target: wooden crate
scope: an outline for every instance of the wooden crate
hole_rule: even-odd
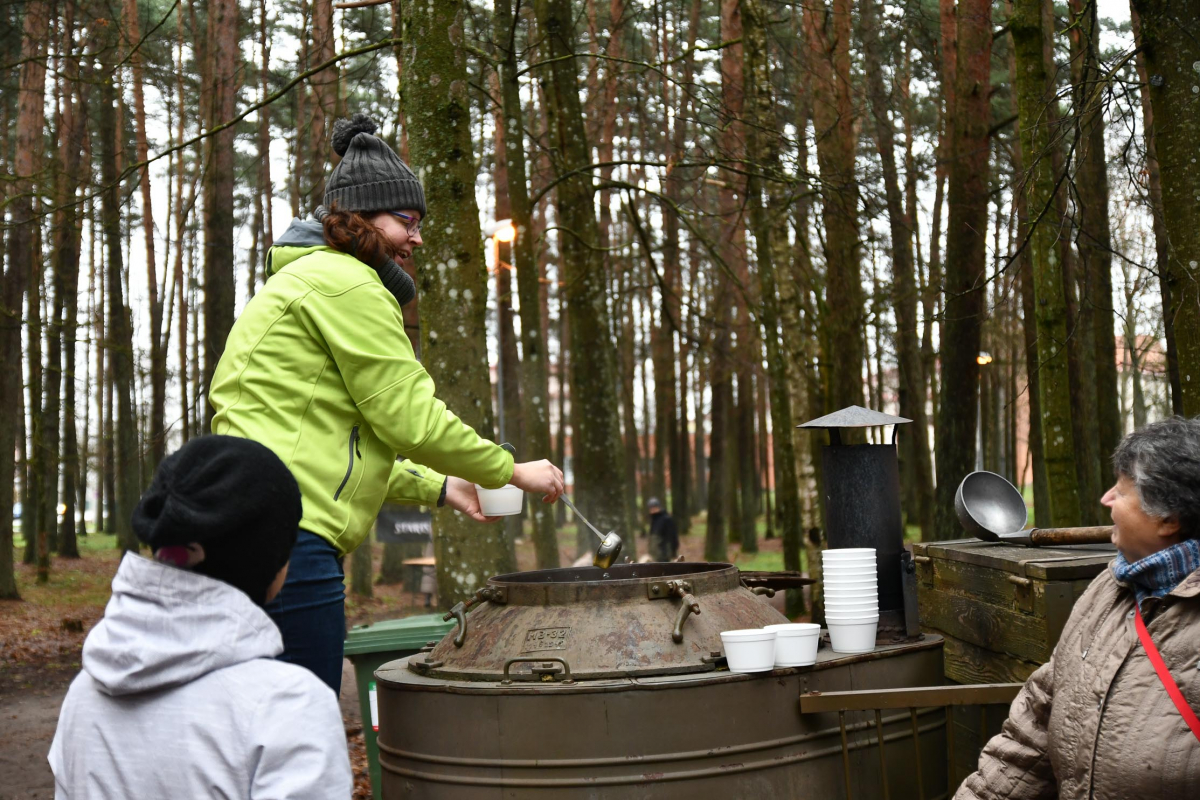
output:
[[[1110,545],[1091,545],[1051,548],[1035,548],[984,542],[974,539],[914,544],[921,626],[945,636],[946,676],[959,683],[1023,682],[1036,668],[1048,660],[1075,603],[1093,578],[1108,566],[1117,551]]]
[[[1096,575],[1106,568],[1117,552],[1111,545],[1089,545],[1053,548],[1031,548],[969,539],[915,544],[912,549],[917,566],[919,609],[922,629],[944,636],[944,669],[947,679],[963,684],[1023,682],[1049,658],[1076,601]],[[997,733],[1006,715],[998,708],[960,707],[953,710],[954,764],[950,765],[951,785],[956,787],[975,767],[980,749],[989,737]]]

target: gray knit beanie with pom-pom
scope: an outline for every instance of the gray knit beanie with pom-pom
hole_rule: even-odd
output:
[[[333,169],[326,184],[323,205],[349,211],[365,212],[417,210],[423,219],[427,213],[424,193],[420,182],[413,172],[384,141],[374,135],[378,125],[364,113],[356,113],[349,119],[339,119],[334,123],[331,141],[334,151],[343,158]]]

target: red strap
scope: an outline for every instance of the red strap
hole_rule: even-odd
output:
[[[1200,723],[1195,712],[1191,708],[1174,680],[1147,630],[1140,612],[1135,603],[1135,619],[1136,629],[1140,640],[1161,682],[1181,715],[1196,738],[1200,741]]]

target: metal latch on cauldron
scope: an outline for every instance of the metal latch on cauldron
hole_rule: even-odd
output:
[[[508,594],[507,588],[498,586],[489,586],[478,589],[473,598],[464,603],[460,601],[453,606],[443,617],[444,622],[454,618],[458,624],[458,631],[454,640],[454,646],[460,648],[464,645],[467,629],[466,615],[474,605],[483,602],[491,602],[498,605],[507,604]]]
[[[574,682],[569,664],[565,659],[558,657],[540,657],[518,657],[507,659],[504,665],[501,685],[512,685],[513,680],[509,673],[513,665],[519,663],[531,663],[530,671],[533,675],[537,675],[540,681],[547,682],[557,682],[573,686]],[[564,675],[560,680],[556,677],[560,675]]]
[[[697,600],[691,593],[693,587],[689,581],[681,580],[671,580],[659,582],[653,582],[647,585],[647,595],[650,600],[663,599],[674,597],[678,597],[682,600],[672,631],[672,640],[677,644],[683,642],[683,626],[689,614],[701,614],[701,609]]]

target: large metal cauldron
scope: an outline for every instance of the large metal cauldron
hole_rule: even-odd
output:
[[[518,573],[491,578],[462,626],[424,653],[384,665],[376,673],[380,716],[379,743],[383,798],[454,798],[458,800],[513,798],[831,798],[843,793],[841,733],[837,714],[800,715],[798,698],[802,692],[931,685],[942,683],[940,638],[882,648],[871,654],[842,657],[823,649],[815,666],[748,675],[729,674],[721,657],[720,631],[786,621],[740,582],[738,569],[728,564],[656,563]],[[909,714],[888,712],[883,719],[892,792],[912,783],[913,752]],[[944,775],[945,740],[940,718],[921,717],[924,775]],[[882,795],[877,750],[854,746],[851,754],[860,796]],[[850,717],[850,738],[874,734],[874,719]]]

